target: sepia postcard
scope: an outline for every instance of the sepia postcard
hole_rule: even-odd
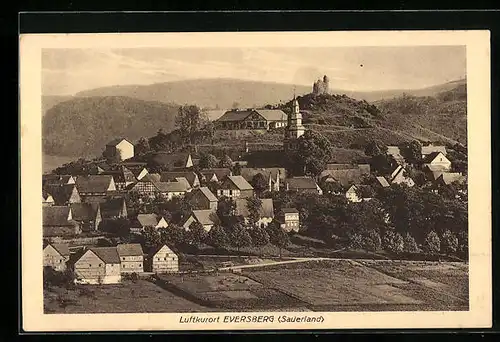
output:
[[[27,331],[128,331],[434,328],[486,328],[492,325],[490,121],[490,31],[464,31],[389,31],[73,34],[26,34],[20,36],[21,223],[22,330]]]

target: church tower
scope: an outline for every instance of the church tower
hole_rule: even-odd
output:
[[[284,142],[285,150],[290,149],[294,149],[295,143],[298,138],[304,134],[306,128],[302,124],[302,116],[300,112],[299,104],[297,100],[294,95],[292,103],[292,111],[287,120],[287,125],[285,135],[285,140]]]

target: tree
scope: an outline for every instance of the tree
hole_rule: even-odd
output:
[[[250,183],[253,187],[257,194],[259,196],[268,189],[269,185],[268,181],[262,173],[258,173],[253,176],[253,177]]]
[[[236,204],[234,200],[228,197],[223,196],[218,200],[217,211],[217,215],[221,221],[221,224],[225,227],[229,227],[236,222],[235,214],[236,212]]]
[[[392,230],[387,230],[383,236],[382,241],[382,245],[384,249],[390,252],[395,254],[400,253],[404,250],[404,241],[403,237],[399,233]]]
[[[262,200],[254,197],[255,198],[247,198],[246,203],[248,211],[248,219],[251,226],[256,226],[258,221],[261,219],[260,214],[262,206]]]
[[[165,244],[169,246],[176,246],[180,245],[184,240],[185,242],[185,231],[183,228],[171,223],[168,228],[165,228],[159,229],[160,235],[160,240],[162,244]]]
[[[439,253],[441,247],[441,243],[439,237],[435,231],[430,231],[427,235],[427,236],[424,243],[424,249],[427,253],[434,254]]]
[[[362,235],[362,245],[364,249],[373,252],[375,252],[381,249],[381,240],[379,232],[373,229],[370,229]]]
[[[400,150],[402,155],[408,163],[413,164],[419,164],[422,160],[422,146],[419,141],[415,140],[412,140],[411,142],[403,144],[400,146]]]
[[[350,249],[362,249],[363,247],[363,239],[362,235],[356,232],[349,234],[349,245],[348,245]]]
[[[385,155],[387,152],[387,146],[381,142],[379,141],[372,140],[366,145],[365,150],[365,154],[368,156],[372,157],[380,155]]]
[[[418,247],[416,242],[412,235],[408,232],[407,232],[404,237],[404,251],[408,253],[414,253],[418,252]]]
[[[189,226],[189,230],[187,232],[186,237],[186,241],[191,245],[198,247],[207,240],[207,233],[202,224],[198,222],[194,222]]]
[[[124,237],[130,235],[130,220],[123,218],[118,218],[116,219],[106,219],[100,222],[98,229],[100,231],[109,233],[120,237]]]
[[[281,260],[282,256],[282,249],[287,247],[290,243],[290,240],[288,235],[277,223],[272,225],[273,226],[272,230],[273,232],[272,236],[270,233],[270,242],[279,248],[279,257]]]
[[[213,155],[208,153],[204,153],[200,155],[199,167],[202,169],[209,169],[217,167],[218,163],[218,162],[217,158]]]
[[[240,175],[241,175],[241,171],[242,167],[241,167],[240,163],[237,162],[233,167],[232,170],[233,175],[237,176]]]
[[[153,227],[145,227],[142,233],[143,242],[146,250],[157,246],[161,244],[161,240],[159,232]]]
[[[150,151],[150,146],[148,140],[147,140],[143,137],[141,137],[138,141],[134,147],[134,154],[140,156],[144,155],[145,154]]]
[[[325,168],[331,157],[332,151],[331,145],[328,139],[317,131],[307,130],[302,136],[297,139],[297,149],[288,152],[290,162],[289,169],[295,174],[309,174],[315,176],[319,175]]]
[[[185,105],[179,107],[178,113],[175,120],[176,126],[178,129],[182,138],[187,142],[192,143],[190,144],[196,143],[196,137],[205,125],[208,119],[205,113],[198,107],[194,105]]]
[[[241,247],[251,246],[252,242],[251,237],[246,228],[241,224],[235,224],[232,228],[230,234],[230,244],[233,246],[237,248],[238,254],[239,252]]]
[[[467,253],[468,251],[468,232],[466,231],[460,231],[458,234],[459,243],[458,250],[463,253]]]
[[[222,168],[230,168],[230,170],[233,166],[233,162],[231,158],[227,155],[224,155],[221,159],[219,163],[219,166]]]
[[[225,229],[220,225],[214,225],[208,233],[207,239],[207,243],[214,247],[219,248],[223,248],[229,245],[229,238],[227,233]]]
[[[391,157],[385,154],[374,155],[370,160],[370,166],[376,176],[378,173],[379,175],[383,175],[391,173],[394,163]]]
[[[441,252],[447,254],[451,254],[456,252],[458,248],[459,244],[459,240],[455,234],[449,230],[445,230],[445,231],[442,236],[441,241]]]
[[[255,246],[260,247],[267,245],[270,241],[270,237],[267,231],[263,228],[259,226],[253,226],[249,231],[252,241]]]

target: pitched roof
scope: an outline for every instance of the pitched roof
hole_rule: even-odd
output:
[[[426,146],[422,146],[421,153],[423,155],[427,155],[434,152],[442,152],[445,156],[447,153],[446,148],[445,146],[437,145],[430,145]]]
[[[191,171],[172,171],[168,172],[162,172],[160,175],[160,181],[164,182],[171,181],[175,180],[177,178],[182,177],[186,179],[189,183],[191,187],[192,187],[197,177],[196,173]]]
[[[65,205],[69,200],[71,196],[75,190],[75,184],[46,184],[44,187],[44,191],[52,196],[56,205]]]
[[[218,122],[228,122],[241,121],[243,120],[253,112],[252,110],[229,110],[231,111],[226,111],[223,115],[216,120]]]
[[[283,180],[286,178],[286,172],[285,168],[249,168],[245,167],[240,169],[240,175],[245,178],[248,182],[252,181],[253,178],[256,174],[261,173],[267,181],[270,175],[272,179],[275,180],[279,172],[280,179]]]
[[[130,141],[125,138],[117,138],[107,143],[106,146],[115,146],[117,145],[124,140],[130,143],[131,145],[132,143]]]
[[[435,152],[432,152],[425,156],[424,161],[424,163],[430,163],[440,154],[442,154],[446,159],[446,155],[443,153],[439,151]]]
[[[92,247],[88,249],[90,250],[98,256],[101,260],[107,264],[116,264],[120,263],[120,259],[118,254],[117,247]]]
[[[96,217],[97,211],[97,207],[98,206],[87,203],[72,203],[70,206],[72,214],[72,219],[76,221],[93,221]]]
[[[353,184],[357,184],[361,183],[365,174],[361,169],[357,168],[352,168],[350,169],[343,169],[325,170],[321,172],[320,177],[322,179],[328,176],[332,178],[345,187]]]
[[[253,190],[253,187],[241,176],[227,176],[227,179],[233,183],[239,190]]]
[[[185,182],[181,181],[169,182],[153,182],[154,186],[161,192],[187,192],[190,188],[189,184],[186,179],[186,181]]]
[[[106,201],[102,202],[100,205],[101,215],[105,218],[116,216],[118,216],[122,212],[125,201],[125,197],[116,197],[112,198],[107,198]]]
[[[216,214],[211,210],[194,210],[193,209],[192,214],[197,221],[203,225],[209,225],[214,224],[218,222],[218,218]]]
[[[118,254],[120,257],[125,256],[143,256],[143,252],[142,247],[140,244],[136,243],[132,244],[118,244],[116,247]]]
[[[425,164],[424,167],[428,170],[434,173],[434,172],[438,172],[440,173],[445,172],[447,168],[445,166],[441,165]]]
[[[295,208],[283,208],[280,210],[284,213],[299,213],[299,211]]]
[[[256,112],[258,113],[268,121],[286,121],[287,119],[287,114],[285,113],[281,110],[275,110],[261,109],[257,109]]]
[[[43,207],[43,226],[70,226],[74,225],[74,221],[68,220],[70,214],[71,208],[68,206],[50,206],[46,207]]]
[[[50,245],[51,246],[60,254],[65,257],[69,257],[70,255],[69,245],[68,244],[58,243],[49,243],[45,248]]]
[[[326,165],[326,170],[342,170],[359,169],[362,173],[367,174],[371,173],[370,172],[370,165],[368,164],[346,164],[330,163]]]
[[[113,179],[112,175],[91,175],[87,176],[77,176],[76,181],[77,190],[81,193],[86,193],[90,192],[95,193],[102,193],[107,192],[110,185]]]
[[[72,177],[71,175],[65,175],[49,174],[45,174],[43,175],[42,176],[42,184],[68,184],[68,183]]]
[[[304,177],[294,177],[286,179],[286,183],[289,189],[317,189],[317,185],[314,179],[313,179],[309,177],[302,176]]]
[[[274,217],[274,210],[273,203],[272,199],[261,199],[262,202],[261,207],[259,211],[261,217]],[[235,200],[236,208],[236,214],[244,217],[248,217],[249,216],[249,212],[247,204],[247,199],[245,198],[240,198]]]
[[[119,183],[130,182],[135,182],[136,180],[134,173],[124,166],[120,165],[104,171],[100,174],[105,175],[109,175],[113,176],[115,182],[121,182]]]
[[[198,191],[202,193],[210,202],[214,202],[218,201],[217,198],[208,187],[201,187],[194,191]]]
[[[159,251],[165,247],[168,249],[168,253],[173,254],[177,256],[175,252],[170,247],[165,244],[161,245],[160,245],[152,247],[147,251],[147,255],[149,256],[153,256],[157,254]]]
[[[190,155],[189,153],[174,153],[160,152],[156,152],[153,157],[153,162],[157,164],[172,168],[183,168],[186,166],[188,159]]]
[[[457,182],[461,183],[465,181],[465,176],[464,176],[460,173],[456,173],[444,172],[439,176],[438,180],[442,181],[444,184],[448,185],[452,183]]]
[[[385,178],[381,176],[377,176],[376,179],[377,182],[383,187],[388,187],[391,185],[388,182]]]
[[[159,222],[157,217],[156,214],[138,214],[137,216],[137,220],[142,227],[150,226],[155,227],[158,223]]]

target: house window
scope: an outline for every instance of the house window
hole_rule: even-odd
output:
[[[165,257],[164,260],[165,261],[168,259]]]
[[[92,267],[92,264],[89,264],[89,267]]]
[[[157,258],[157,261],[160,261],[160,258]]]
[[[123,262],[125,259],[125,257],[122,257]]]
[[[100,262],[99,267],[102,267],[102,264]]]
[[[139,264],[139,267],[142,267],[142,264]]]

